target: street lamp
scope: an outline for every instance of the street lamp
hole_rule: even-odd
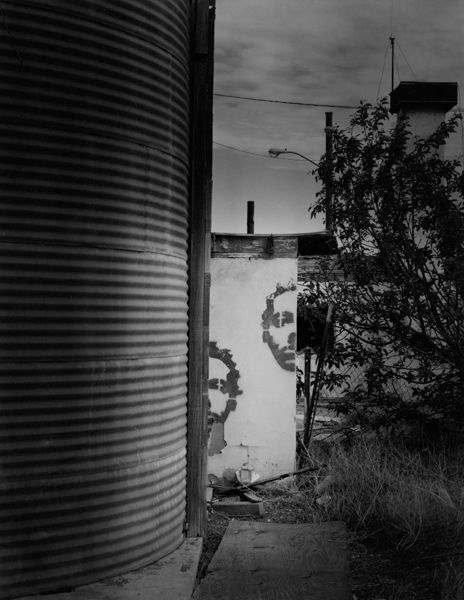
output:
[[[273,157],[277,157],[282,154],[291,154],[299,156],[319,168],[319,164],[308,157],[298,152],[292,151],[288,151],[287,149],[271,148],[267,152]]]
[[[332,152],[332,142],[333,120],[333,116],[332,112],[325,112],[325,120],[326,148],[325,159],[327,166],[327,171],[325,175],[326,192],[325,211],[326,215],[325,224],[327,230],[332,231],[332,212],[333,208],[332,203],[332,179],[333,175]],[[291,154],[299,156],[319,168],[320,165],[308,157],[298,152],[277,148],[269,148],[268,153],[273,157],[277,157],[282,154]]]
[[[327,230],[331,231],[332,227],[332,209],[331,194],[330,177],[328,177],[326,185],[326,198],[325,225]],[[274,148],[269,148],[268,153],[273,157],[277,157],[282,154],[289,154],[296,155],[300,157],[309,162],[317,167],[321,166],[320,165],[308,157],[298,152],[294,151],[290,151],[286,149]]]

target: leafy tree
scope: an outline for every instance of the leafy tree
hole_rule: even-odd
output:
[[[386,101],[376,105],[362,104],[353,116],[349,129],[334,128],[332,165],[324,158],[314,175],[323,183],[311,216],[325,212],[327,185],[331,189],[333,230],[338,240],[340,251],[336,267],[344,276],[331,282],[328,266],[324,277],[307,284],[300,312],[306,311],[308,316],[330,300],[336,303],[337,337],[329,351],[325,385],[329,387],[339,386],[344,378],[347,388],[345,408],[357,407],[364,416],[373,408],[378,424],[395,419],[428,419],[449,422],[464,416],[464,183],[461,165],[458,161],[441,159],[438,152],[459,123],[458,115],[443,123],[429,138],[421,139],[413,137],[406,118],[390,126]],[[347,367],[352,371],[357,368],[364,372],[362,382],[351,382]]]

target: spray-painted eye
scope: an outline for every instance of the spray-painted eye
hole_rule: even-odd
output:
[[[282,314],[281,319],[281,326],[285,325],[286,324],[290,324],[294,322],[294,316],[292,312],[288,311],[284,311]]]
[[[283,311],[282,313],[278,312],[272,315],[272,325],[278,328],[282,327],[287,324],[290,324],[294,322],[294,317],[292,312],[288,311]]]
[[[222,393],[227,394],[228,392],[228,385],[226,380],[222,379],[220,379],[220,388],[219,388]]]
[[[215,378],[211,378],[213,379],[209,379],[208,384],[208,388],[212,390],[216,390],[220,389],[219,386],[219,379]]]
[[[272,325],[277,328],[281,327],[281,315],[279,312],[272,314],[271,321]]]

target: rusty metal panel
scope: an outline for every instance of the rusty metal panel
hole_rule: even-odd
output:
[[[2,92],[0,99],[0,509],[0,597],[7,598],[83,584],[150,564],[175,549],[182,541],[185,516],[185,474],[188,307],[187,272],[190,99],[190,2],[186,0],[13,0],[1,4],[5,35],[0,37]]]

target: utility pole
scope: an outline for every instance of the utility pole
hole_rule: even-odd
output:
[[[391,47],[391,91],[395,90],[394,89],[394,46],[395,38],[391,36],[389,39],[390,39]]]
[[[325,185],[326,185],[326,211],[325,228],[330,231],[332,230],[332,177],[333,169],[332,138],[333,112],[325,112],[326,120],[325,126],[326,146],[326,157],[327,169]]]

